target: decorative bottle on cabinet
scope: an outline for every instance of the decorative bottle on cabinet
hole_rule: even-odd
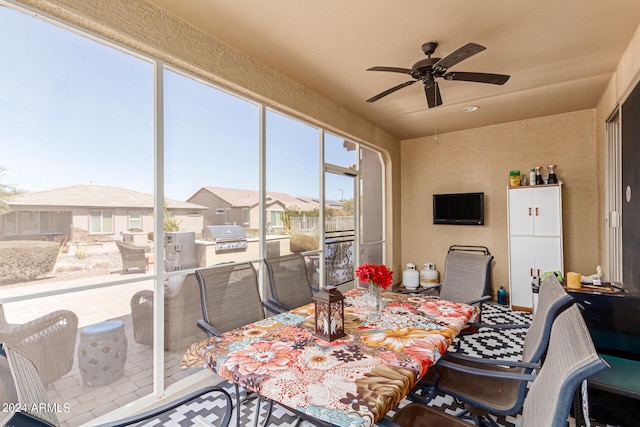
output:
[[[562,183],[556,185],[512,188],[508,188],[509,271],[509,294],[512,308],[531,311],[533,302],[531,286],[533,277],[540,277],[544,272],[557,270],[563,272],[562,208]]]

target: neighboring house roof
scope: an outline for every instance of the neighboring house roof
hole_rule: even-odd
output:
[[[154,208],[154,195],[143,193],[118,187],[93,185],[76,185],[67,187],[37,192],[24,193],[4,199],[6,203],[14,209],[21,207],[46,206],[53,207],[91,207],[102,208],[107,207],[118,208]],[[181,209],[204,210],[209,208],[197,204],[169,199],[166,199],[166,205],[168,209]]]
[[[332,207],[340,208],[344,205],[341,201],[328,199],[326,200],[325,201],[326,205]],[[301,198],[304,200],[308,201],[308,203],[314,203],[318,206],[319,200],[318,198]]]
[[[223,200],[233,207],[253,207],[258,205],[259,201],[259,192],[255,190],[249,190],[208,186],[201,188],[215,195]],[[280,202],[286,207],[298,206],[303,211],[311,210],[318,208],[319,202],[317,198],[297,197],[285,193],[271,192],[267,192],[267,202],[270,204]]]

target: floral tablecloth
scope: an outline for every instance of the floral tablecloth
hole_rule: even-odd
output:
[[[183,368],[204,367],[212,370],[220,376],[288,407],[340,426],[370,426],[379,420],[408,394],[415,384],[440,357],[470,318],[478,313],[473,306],[428,297],[387,292],[382,293],[385,306],[379,314],[368,306],[367,290],[359,288],[345,293],[345,337],[332,342],[326,342],[314,336],[314,305],[310,304],[194,344],[189,348],[182,361]]]

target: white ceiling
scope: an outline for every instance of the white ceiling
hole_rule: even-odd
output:
[[[149,0],[173,14],[349,110],[401,139],[406,139],[595,107],[619,61],[640,22],[640,0],[276,0]],[[469,42],[482,44],[486,50],[452,67],[451,71],[485,72],[512,75],[504,86],[438,79],[444,105],[428,110],[422,85],[418,83],[404,88],[373,103],[366,103],[365,99],[412,78],[403,74],[365,71],[375,65],[409,68],[417,61],[426,57],[421,50],[421,44],[436,40],[439,44],[434,57],[443,57]],[[473,113],[463,113],[463,107],[477,104],[481,108]]]

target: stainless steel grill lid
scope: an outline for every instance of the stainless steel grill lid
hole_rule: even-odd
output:
[[[203,239],[215,242],[216,252],[235,250],[246,250],[248,245],[244,230],[241,226],[233,225],[215,225],[204,227],[202,235]]]

